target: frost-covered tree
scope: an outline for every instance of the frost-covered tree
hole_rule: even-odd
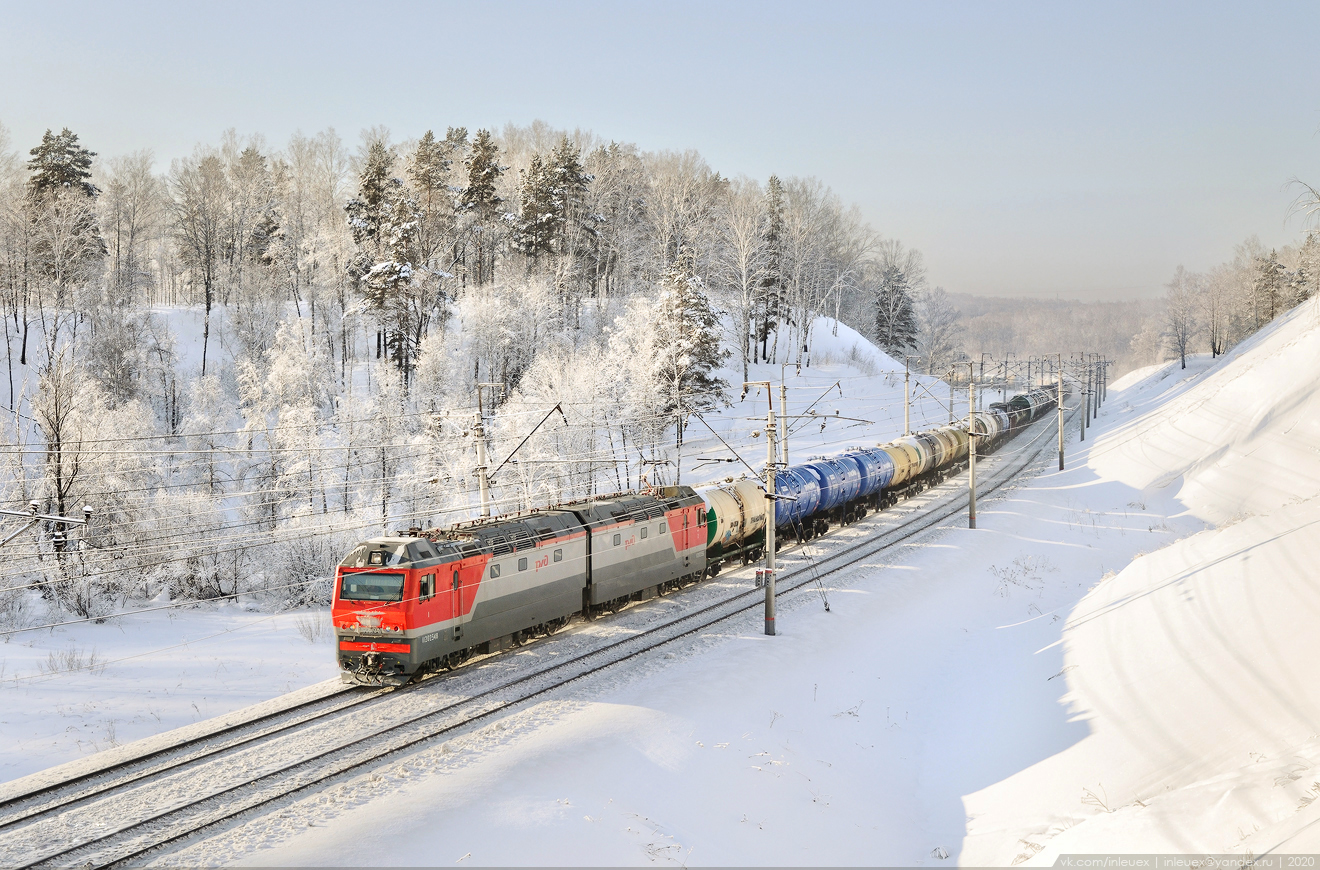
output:
[[[715,217],[718,239],[713,262],[712,283],[720,290],[734,319],[735,338],[742,365],[744,382],[748,379],[750,362],[756,347],[757,336],[752,329],[757,318],[759,294],[769,267],[769,253],[764,230],[766,216],[764,195],[755,180],[743,178],[732,181]]]
[[[494,279],[496,257],[502,234],[500,230],[500,208],[504,200],[498,193],[497,184],[506,167],[500,166],[499,149],[489,131],[482,129],[474,137],[466,162],[467,184],[460,196],[460,205],[471,242],[472,260],[467,270],[478,287]]]
[[[898,240],[886,240],[880,244],[879,273],[875,288],[875,334],[881,347],[892,356],[897,357],[905,353],[914,346],[917,327],[914,296],[925,288],[925,268],[921,253],[914,249],[906,249]]]
[[[765,197],[763,232],[763,241],[766,263],[761,281],[758,301],[759,317],[756,339],[761,345],[760,357],[762,362],[769,362],[771,358],[768,347],[770,334],[775,331],[777,344],[777,329],[781,313],[784,278],[783,272],[784,214],[785,207],[783,185],[777,176],[771,175],[768,182]]]
[[[1320,292],[1320,235],[1313,231],[1308,234],[1307,238],[1298,251],[1296,268],[1292,271],[1289,286],[1290,298],[1288,302],[1290,306],[1300,304]]]
[[[1181,368],[1186,369],[1186,357],[1194,336],[1199,330],[1200,301],[1204,295],[1204,276],[1189,272],[1179,265],[1172,279],[1166,286],[1165,309],[1165,336],[1169,347],[1179,358]]]
[[[205,377],[211,320],[219,268],[223,254],[227,216],[227,181],[223,163],[216,151],[199,148],[192,158],[174,161],[170,175],[171,204],[171,225],[180,256],[195,285],[200,283],[203,294],[204,316],[201,374]]]
[[[691,264],[681,257],[670,267],[662,278],[651,327],[653,332],[651,366],[653,381],[659,388],[662,412],[681,414],[684,409],[698,410],[713,407],[721,401],[728,384],[716,374],[728,355],[721,345],[721,331],[718,318],[701,279],[693,274]]]
[[[30,151],[31,159],[27,162],[31,175],[28,186],[35,195],[44,195],[55,191],[66,190],[77,192],[88,198],[95,198],[99,192],[91,180],[92,176],[91,167],[95,154],[79,144],[78,136],[65,127],[59,134],[54,134],[48,129],[44,134],[41,143]]]
[[[960,313],[943,287],[937,287],[918,293],[915,309],[917,324],[914,343],[917,354],[926,361],[926,373],[931,376],[945,371],[959,348],[963,332]]]
[[[401,180],[393,176],[394,155],[383,141],[377,139],[369,145],[366,159],[360,178],[359,195],[347,203],[348,223],[358,250],[349,268],[349,274],[381,324],[377,334],[377,359],[387,354],[406,379],[415,363],[428,312],[424,299],[418,293],[419,285],[414,282],[417,238],[420,220],[416,202]]]
[[[110,159],[100,201],[102,233],[108,248],[108,270],[105,303],[119,309],[133,308],[145,301],[153,279],[150,261],[150,241],[164,214],[166,192],[161,180],[152,171],[154,156],[150,150],[140,150],[129,155]]]
[[[1291,277],[1286,268],[1280,261],[1275,250],[1271,250],[1268,255],[1258,259],[1255,276],[1252,286],[1252,310],[1255,328],[1257,329],[1269,322],[1284,309]]]

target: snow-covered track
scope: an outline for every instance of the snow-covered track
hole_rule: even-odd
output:
[[[359,705],[390,690],[365,691],[355,687],[345,686],[332,694],[293,704],[257,717],[207,730],[203,733],[115,760],[110,763],[46,780],[39,777],[27,777],[8,794],[0,794],[0,837],[12,826],[45,813],[70,809],[97,796],[242,747]]]
[[[203,757],[185,760],[61,804],[58,800],[0,828],[0,865],[18,867],[107,866],[135,862],[164,847],[183,844],[223,825],[232,825],[363,773],[422,744],[466,731],[572,683],[729,619],[757,611],[764,597],[762,590],[744,587],[741,591],[615,639],[586,638],[591,648],[541,667],[491,682],[478,674],[460,672],[448,680],[430,680],[372,704],[349,704],[336,715],[326,714]],[[844,543],[806,568],[782,573],[777,593],[786,595],[942,523],[964,510],[967,498],[959,476],[932,491],[922,507],[897,517],[890,511],[873,516],[893,520],[885,530]],[[980,466],[979,487],[986,496],[1008,483],[1053,446],[1053,419],[1038,421]],[[456,695],[474,682],[473,692]],[[870,520],[851,527],[860,532]]]

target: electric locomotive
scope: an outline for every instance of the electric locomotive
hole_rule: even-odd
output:
[[[497,651],[538,633],[551,633],[579,612],[590,618],[604,608],[617,608],[636,597],[649,597],[702,576],[706,565],[706,509],[691,487],[679,486],[609,496],[431,530],[372,539],[355,547],[338,565],[332,609],[340,665],[346,680],[365,685],[400,685],[422,670],[459,664],[473,654]]]

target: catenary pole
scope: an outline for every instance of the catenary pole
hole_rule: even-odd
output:
[[[766,562],[765,597],[765,626],[764,631],[767,636],[775,636],[775,580],[776,556],[775,552],[776,512],[776,483],[775,446],[776,428],[773,407],[771,407],[767,419],[767,446],[766,487],[767,510],[765,540]]]
[[[478,464],[476,470],[478,479],[480,498],[480,516],[484,518],[491,516],[488,469],[488,465],[484,427],[484,413],[483,392],[485,388],[502,388],[503,384],[489,383],[477,383],[478,411],[477,420],[473,430],[473,434],[476,441],[476,451]]]
[[[1057,393],[1056,402],[1058,426],[1058,462],[1060,471],[1065,470],[1064,437],[1063,389],[1062,356],[1059,352],[1058,356],[1057,385]]]
[[[974,413],[971,405],[974,400],[976,385],[971,361],[969,364],[969,416],[968,420],[969,494],[969,529],[976,529],[976,484],[975,480],[976,468],[976,439]]]
[[[1086,432],[1089,414],[1088,399],[1089,401],[1089,368],[1086,372],[1087,378],[1083,387],[1081,399],[1081,409],[1083,412],[1080,416],[1081,421],[1080,436],[1080,441],[1084,442],[1086,439]],[[1083,369],[1086,369],[1084,354],[1081,361]]]
[[[910,435],[910,378],[909,361],[907,356],[905,356],[904,389],[904,436]]]
[[[787,407],[787,388],[783,378],[783,372],[781,368],[781,381],[780,388],[781,406],[779,416],[779,429],[778,433],[780,461],[786,468],[788,465],[788,427],[786,415]]]

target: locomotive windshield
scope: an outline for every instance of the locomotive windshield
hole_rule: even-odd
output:
[[[403,599],[404,575],[392,573],[358,572],[344,575],[341,580],[340,600],[397,602]]]

